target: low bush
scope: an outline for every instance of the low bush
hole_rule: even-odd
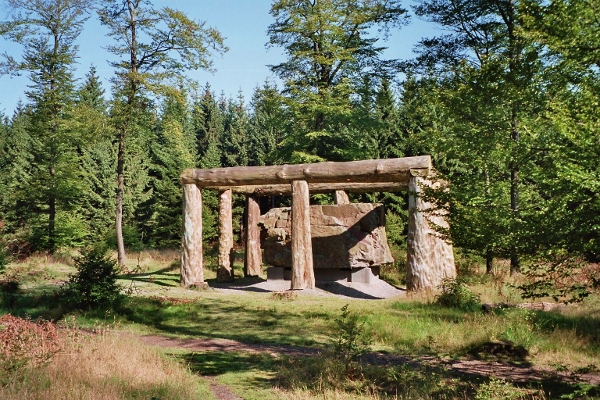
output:
[[[28,367],[37,367],[48,363],[53,355],[60,350],[60,342],[55,324],[45,321],[34,322],[7,314],[0,318],[0,385],[5,386],[21,376],[24,369]]]
[[[481,304],[480,297],[469,289],[462,281],[454,279],[445,279],[440,286],[441,292],[436,298],[436,302],[440,305],[445,307],[454,308],[466,311],[473,311],[481,309]]]
[[[106,248],[102,247],[94,247],[83,251],[81,255],[75,258],[75,266],[78,271],[74,274],[70,275],[68,282],[60,289],[59,295],[64,302],[66,306],[81,309],[109,309],[117,307],[123,299],[122,287],[117,282],[118,276],[120,272],[116,262],[108,254]]]

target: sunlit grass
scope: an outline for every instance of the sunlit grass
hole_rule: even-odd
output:
[[[80,327],[108,326],[131,334],[155,334],[189,338],[224,338],[249,343],[308,346],[326,350],[336,338],[335,321],[344,305],[359,318],[370,338],[372,350],[418,357],[424,354],[452,358],[471,357],[482,344],[497,341],[507,341],[527,351],[527,363],[572,371],[600,366],[600,299],[592,297],[581,304],[550,312],[510,308],[487,313],[480,310],[467,312],[438,306],[432,294],[385,300],[363,300],[330,296],[295,295],[288,299],[258,292],[224,292],[210,288],[206,290],[187,290],[179,286],[178,252],[157,253],[143,252],[138,256],[130,256],[128,268],[119,281],[130,296],[122,308],[108,312],[72,312],[64,314],[50,296],[44,297],[43,293],[52,291],[74,270],[72,266],[49,259],[46,265],[41,257],[9,266],[22,285],[23,291],[12,299],[13,303],[0,305],[0,311],[56,319],[73,318]],[[198,354],[172,355],[182,364],[201,374],[207,373],[242,397],[267,399],[276,398],[381,398],[377,393],[348,394],[341,389],[323,387],[319,397],[299,381],[297,386],[280,386],[277,375],[286,366],[273,359],[237,354]],[[516,291],[500,276],[475,277],[468,286],[485,301],[512,303],[522,301]],[[444,398],[427,392],[428,379],[423,374],[422,387],[410,389],[419,390],[423,398]],[[214,268],[206,267],[205,278],[214,285]],[[110,383],[117,386],[128,390],[123,380],[114,377]],[[410,371],[397,371],[400,380],[406,378]],[[241,261],[235,266],[241,276]],[[242,278],[237,283],[252,283]]]

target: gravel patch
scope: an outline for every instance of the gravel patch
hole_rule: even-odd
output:
[[[402,296],[406,296],[406,290],[397,288],[383,280],[377,280],[369,284],[353,282],[337,281],[317,282],[315,289],[294,290],[294,293],[299,295],[328,296],[335,296],[365,299],[384,299]],[[262,292],[285,292],[290,290],[291,282],[286,280],[267,280],[254,283],[241,285],[236,285],[235,283],[214,285],[212,289],[225,292],[231,291]]]

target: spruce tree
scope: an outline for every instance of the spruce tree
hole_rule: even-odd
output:
[[[156,129],[156,134],[151,144],[151,149],[150,183],[152,187],[152,196],[145,206],[149,208],[149,212],[144,223],[145,240],[153,247],[162,248],[176,248],[181,240],[182,219],[181,214],[182,195],[179,177],[184,168],[194,168],[196,164],[195,147],[195,139],[189,119],[189,112],[185,91],[177,91],[168,96],[163,103],[160,120]]]
[[[86,140],[80,144],[81,160],[86,190],[84,195],[80,212],[85,219],[88,227],[88,236],[91,241],[96,242],[107,239],[111,229],[115,210],[114,197],[116,177],[115,168],[116,155],[112,144],[113,132],[108,122],[108,104],[104,97],[105,93],[96,71],[96,67],[91,67],[83,83],[77,92],[76,99],[71,115],[71,128],[78,130]]]
[[[389,74],[394,63],[381,57],[384,49],[377,44],[379,38],[371,33],[377,30],[385,35],[389,28],[400,26],[407,21],[407,13],[398,1],[370,1],[326,0],[306,1],[279,0],[272,4],[271,13],[275,20],[268,30],[271,46],[282,46],[288,60],[270,68],[285,82],[284,97],[286,106],[291,112],[293,126],[280,145],[281,157],[293,162],[300,162],[326,160],[337,161],[364,158],[369,139],[357,127],[361,127],[360,115],[355,114],[352,99],[357,95],[362,77],[367,76],[377,77]]]
[[[249,145],[252,150],[249,153],[249,165],[266,165],[281,164],[284,160],[277,158],[277,150],[287,131],[288,133],[291,129],[289,116],[287,114],[282,97],[278,91],[276,85],[266,81],[262,86],[255,89],[250,105],[251,109],[250,131]]]
[[[31,222],[33,228],[32,241],[36,248],[53,253],[60,245],[71,245],[81,239],[80,227],[74,226],[67,213],[76,207],[83,188],[81,184],[81,171],[76,150],[77,135],[65,128],[66,115],[73,100],[74,84],[72,69],[77,53],[75,42],[81,31],[91,3],[86,0],[54,0],[50,1],[34,0],[9,0],[8,4],[12,11],[11,20],[3,22],[0,30],[5,38],[21,44],[24,50],[22,59],[18,60],[6,54],[1,65],[3,72],[16,73],[23,71],[29,72],[32,83],[27,95],[32,104],[29,131],[31,139],[32,166],[24,200],[31,203],[39,217]]]

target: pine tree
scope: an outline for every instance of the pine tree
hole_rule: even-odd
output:
[[[221,144],[223,140],[224,130],[224,116],[209,85],[204,88],[202,95],[195,99],[193,118],[193,127],[195,132],[199,164],[201,168],[213,168],[221,166]]]
[[[222,166],[222,145],[224,133],[225,116],[208,84],[204,88],[202,94],[194,100],[193,122],[192,123],[195,134],[198,164],[200,168],[216,168]],[[218,230],[218,220],[217,216],[218,204],[218,198],[216,193],[211,190],[203,194],[203,238],[208,241],[212,241],[217,238]]]
[[[31,174],[31,168],[33,159],[31,146],[32,142],[28,129],[30,115],[23,105],[19,102],[12,118],[7,121],[3,121],[0,140],[0,187],[3,194],[0,198],[0,219],[3,225],[3,232],[11,236],[15,248],[25,244],[27,240],[26,234],[27,222],[34,216],[32,204],[26,201],[26,190]]]
[[[223,156],[222,165],[227,167],[236,166],[243,166],[248,165],[249,159],[249,139],[248,135],[249,127],[249,117],[244,105],[243,95],[239,92],[237,100],[229,99],[226,104],[224,132],[222,142],[222,152]]]
[[[275,84],[266,81],[263,86],[255,89],[250,105],[252,110],[249,131],[250,133],[249,144],[251,151],[249,151],[249,165],[267,165],[280,164],[284,161],[276,157],[276,150],[287,132],[291,130],[290,123],[290,119],[287,114],[282,97],[279,93]]]

